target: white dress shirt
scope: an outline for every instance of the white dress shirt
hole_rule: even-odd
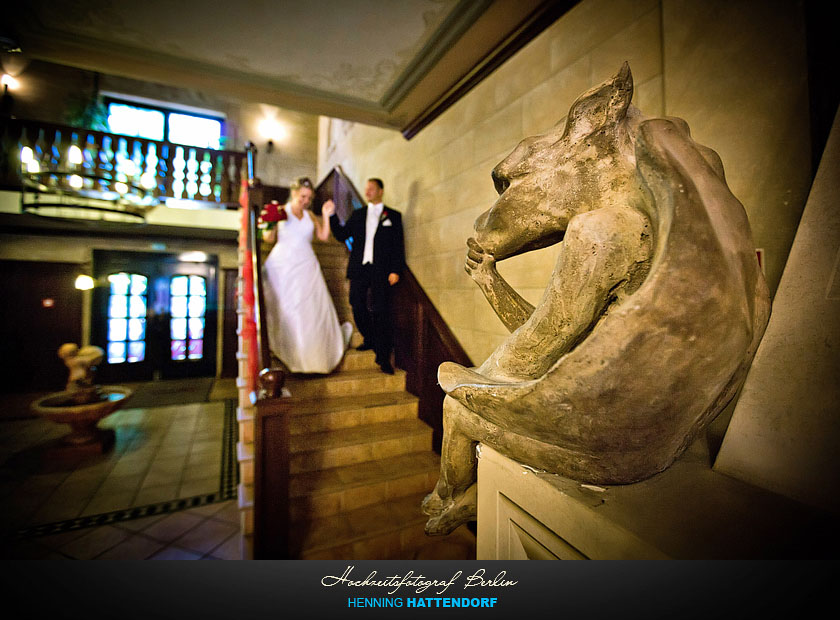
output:
[[[362,264],[372,264],[374,259],[373,255],[374,245],[374,238],[384,206],[382,202],[375,204],[368,203],[366,219],[366,233],[365,244],[363,254]]]

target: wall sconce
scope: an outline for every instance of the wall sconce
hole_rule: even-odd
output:
[[[15,40],[4,36],[0,36],[0,66],[3,72],[2,79],[2,100],[0,100],[0,118],[7,118],[11,116],[14,101],[9,91],[18,89],[20,85],[17,77],[22,73],[29,61]]]
[[[258,131],[262,138],[266,140],[266,153],[272,153],[275,148],[275,143],[282,143],[288,136],[288,130],[286,125],[273,116],[265,115],[258,125]]]
[[[13,90],[17,90],[20,86],[19,81],[13,76],[9,74],[4,73],[0,79],[0,84],[2,84],[4,91]]]
[[[75,288],[79,290],[90,290],[94,288],[95,284],[95,280],[91,276],[82,274],[83,275],[78,275],[75,281]]]
[[[9,91],[18,89],[20,84],[18,80],[12,76],[4,73],[1,80],[2,84],[2,99],[0,102],[0,118],[7,118],[11,117],[14,100]]]

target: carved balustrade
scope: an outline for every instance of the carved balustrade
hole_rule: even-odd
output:
[[[2,152],[0,156],[0,185],[7,188],[51,194],[151,205],[170,199],[215,203],[219,208],[237,208],[241,181],[245,173],[245,153],[195,147],[29,120],[11,119],[4,123],[0,137]]]

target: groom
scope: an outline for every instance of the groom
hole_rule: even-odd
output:
[[[356,325],[364,340],[359,350],[375,350],[377,363],[386,374],[395,373],[391,364],[392,340],[390,313],[391,288],[398,282],[405,264],[402,222],[400,213],[383,204],[384,185],[380,178],[371,178],[366,183],[365,196],[368,201],[367,206],[354,211],[343,226],[336,215],[330,216],[330,226],[334,236],[341,242],[352,237],[352,243],[346,277],[350,280],[350,301]]]

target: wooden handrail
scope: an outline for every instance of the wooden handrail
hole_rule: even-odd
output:
[[[254,466],[253,549],[254,559],[286,559],[288,555],[289,439],[288,418],[290,411],[289,399],[282,398],[283,371],[271,367],[271,356],[264,310],[265,304],[261,268],[261,247],[258,223],[263,200],[261,187],[254,176],[256,149],[250,143],[246,148],[248,179],[242,199],[242,248],[243,271],[249,274],[243,284],[247,289],[249,304],[247,320],[251,322],[246,331],[248,335],[248,382],[255,410],[254,423]]]
[[[254,294],[256,302],[254,309],[254,318],[257,328],[257,344],[260,373],[271,366],[271,355],[268,338],[267,326],[264,314],[265,299],[261,268],[262,262],[258,223],[261,206],[257,196],[261,196],[260,188],[256,187],[249,190],[249,244],[251,248],[251,255],[254,284]]]
[[[249,319],[253,324],[251,351],[249,351],[249,365],[251,369],[249,380],[254,402],[268,398],[275,398],[280,396],[283,381],[281,369],[272,368],[267,323],[265,319],[265,298],[261,267],[262,263],[259,218],[262,207],[262,188],[255,176],[255,161],[257,150],[250,142],[245,151],[248,179],[241,205],[243,210],[242,233],[245,244],[243,248],[243,260],[248,262],[246,271],[250,278],[244,285],[250,287],[247,298],[250,300]],[[267,373],[273,376],[266,377]]]

